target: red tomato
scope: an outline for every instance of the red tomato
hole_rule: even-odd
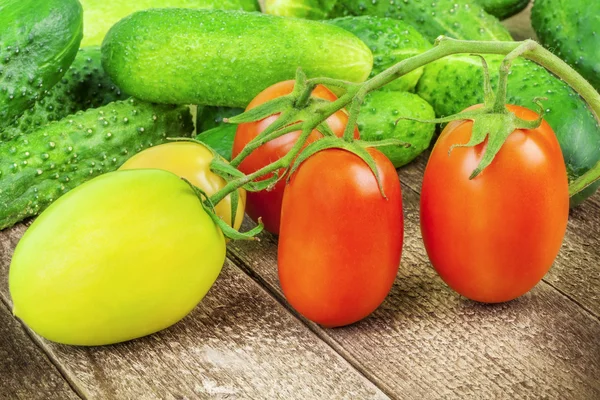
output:
[[[509,301],[527,292],[541,280],[551,266],[561,246],[568,219],[569,202],[567,174],[559,144],[550,126],[544,121],[539,128],[531,130],[516,130],[511,134],[490,165],[472,180],[467,179],[479,162],[485,149],[485,143],[474,147],[456,147],[448,154],[451,145],[467,143],[473,126],[472,121],[458,121],[449,124],[441,134],[432,152],[425,172],[421,195],[421,229],[425,246],[432,264],[444,281],[461,295],[477,301],[491,303]],[[507,106],[520,118],[534,121],[538,116],[533,111],[517,106]]]
[[[284,193],[278,253],[278,269],[281,286],[288,301],[296,310],[307,318],[327,327],[343,326],[363,319],[378,307],[390,291],[399,267],[403,240],[403,215],[400,183],[394,165],[377,149],[368,149],[377,165],[387,199],[382,197],[373,174],[365,162],[350,152],[338,149],[329,149],[317,153],[304,162],[293,175]]]
[[[270,191],[248,192],[246,208],[247,214],[255,221],[261,216],[266,230],[275,234],[279,233],[281,206],[285,184],[285,177]],[[286,155],[291,149],[300,135],[301,131],[295,131],[269,142],[256,149],[239,165],[238,169],[246,174],[252,173]],[[236,157],[248,143],[258,135],[277,119],[279,114],[275,114],[260,121],[242,124],[238,126],[234,140],[232,156]],[[255,97],[245,110],[249,110],[275,98],[291,93],[295,82],[291,80],[278,83],[269,87]],[[348,119],[346,113],[340,110],[327,119],[329,126],[336,135],[342,136]],[[317,86],[312,93],[313,97],[334,101],[338,98],[324,86]],[[308,138],[307,143],[313,142],[323,136],[315,129]],[[355,138],[358,138],[358,130],[355,130]],[[266,179],[273,175],[269,174],[261,179]]]

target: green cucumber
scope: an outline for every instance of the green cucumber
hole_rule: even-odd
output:
[[[229,161],[231,160],[233,144],[236,132],[237,126],[236,124],[231,124],[223,123],[205,131],[196,136],[196,140],[200,141],[206,144],[224,158]]]
[[[509,33],[496,18],[488,14],[478,5],[465,0],[339,0],[329,17],[335,17],[351,15],[368,15],[400,19],[413,26],[428,40],[432,42],[440,35],[445,35],[456,39],[475,40],[497,40],[508,41],[512,40]]]
[[[27,135],[18,137],[9,142],[0,143],[0,156],[3,161],[0,165],[0,229],[6,228],[28,217],[37,215],[63,194],[84,182],[103,173],[115,170],[129,157],[147,147],[164,142],[166,137],[189,136],[193,129],[188,107],[156,105],[131,99],[115,102],[100,108],[82,111],[61,120],[53,122]]]
[[[45,95],[45,91],[58,82],[74,59],[82,37],[83,20],[81,6],[77,0],[0,0],[0,131],[13,124],[20,115]]]
[[[326,21],[349,31],[354,34],[368,46],[373,54],[373,68],[370,77],[378,74],[384,70],[405,59],[421,53],[431,48],[431,44],[415,29],[405,22],[393,19],[367,16],[340,18]],[[385,86],[389,90],[413,91],[424,69],[420,68]]]
[[[103,66],[110,76],[124,91],[144,100],[160,103],[245,107],[257,94],[272,84],[294,78],[299,66],[309,78],[323,76],[357,82],[364,81],[371,71],[373,57],[367,46],[354,35],[338,27],[314,21],[235,11],[176,9],[155,9],[135,13],[117,23],[108,33],[102,45]]]
[[[527,7],[530,1],[531,0],[475,0],[475,3],[479,4],[488,13],[496,17],[501,20],[505,19],[518,13]]]
[[[537,97],[544,97],[545,118],[554,131],[560,144],[570,180],[574,180],[593,167],[600,159],[600,127],[585,102],[565,83],[540,66],[528,60],[517,59],[512,62],[511,72],[508,81],[508,102],[537,110],[538,108],[532,101]],[[483,102],[483,76],[480,58],[467,56],[451,56],[438,61],[427,66],[417,86],[417,93],[432,105],[438,116],[446,116],[460,111],[469,106]],[[497,85],[498,69],[503,57],[491,55],[485,57],[489,65],[493,85]],[[571,199],[571,205],[576,205],[595,192],[600,185],[598,183]]]
[[[128,97],[117,87],[104,72],[101,65],[101,55],[99,46],[93,46],[80,49],[73,63],[59,82],[49,90],[47,95],[24,113],[13,125],[0,132],[0,140],[8,140],[17,136],[31,132],[46,124],[63,118],[78,111],[102,106],[114,101],[124,99]]]
[[[404,120],[396,121],[401,117],[407,117],[426,120],[435,118],[435,113],[433,109],[427,102],[417,95],[412,93],[379,90],[368,94],[362,106],[358,119],[358,123],[361,139],[371,141],[375,141],[387,139],[397,139],[410,144],[410,147],[394,146],[388,146],[378,147],[392,162],[397,169],[411,161],[428,148],[435,131],[435,124]]]
[[[100,45],[105,35],[112,26],[121,19],[137,11],[152,8],[182,8],[235,10],[258,11],[258,6],[256,0],[148,0],[122,1],[118,2],[102,0],[80,0],[84,10],[84,35],[81,46]]]
[[[293,17],[311,19],[326,19],[338,0],[266,0],[264,3],[264,12],[268,14],[289,17]]]
[[[571,0],[567,1],[559,0],[536,0],[532,9],[531,18],[532,25],[541,43],[574,68],[598,90],[600,89],[600,0]]]

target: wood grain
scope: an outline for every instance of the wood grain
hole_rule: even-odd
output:
[[[4,303],[0,300],[0,399],[12,400],[16,399],[33,400],[56,400],[79,399],[77,395],[42,351],[37,347],[17,320],[13,318],[9,310]]]
[[[236,267],[227,262],[216,284],[197,308],[181,322],[155,335],[117,345],[101,347],[78,347],[59,345],[37,337],[39,344],[56,362],[61,364],[71,380],[86,397],[92,399],[172,399],[215,398],[278,398],[287,399],[318,398],[386,398],[386,396],[268,294]],[[2,248],[0,259],[0,273],[3,283],[0,289],[0,295],[9,302],[6,281],[10,254],[25,227],[19,226],[0,233]]]
[[[411,186],[403,185],[406,229],[403,257],[400,270],[392,291],[381,307],[368,319],[349,327],[337,329],[323,329],[305,320],[313,330],[342,354],[368,377],[393,397],[435,399],[458,398],[544,398],[583,399],[600,398],[600,346],[597,339],[600,334],[600,321],[549,285],[543,282],[522,298],[502,305],[483,305],[461,298],[444,284],[431,267],[423,247],[418,226],[418,195],[413,188],[421,185],[410,177],[419,176],[424,165],[424,160],[401,171],[401,181],[411,181]],[[276,269],[276,239],[266,233],[259,245],[237,242],[230,246],[231,257],[246,268],[252,277],[266,286],[284,302],[278,283]]]

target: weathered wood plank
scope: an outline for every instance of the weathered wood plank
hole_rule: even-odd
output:
[[[181,322],[166,330],[142,339],[111,346],[86,348],[60,345],[39,339],[39,343],[52,358],[62,365],[71,380],[88,398],[107,399],[254,398],[387,398],[384,394],[320,339],[238,268],[227,262],[217,282],[200,305]],[[25,228],[21,225],[1,233],[2,252],[0,258],[1,295],[8,301],[6,281],[10,253]]]
[[[46,356],[35,344],[18,321],[13,318],[9,310],[4,303],[0,300],[0,399],[49,400],[54,399],[58,400],[79,399],[78,395],[72,390],[68,383]]]
[[[506,304],[491,306],[474,303],[457,295],[443,283],[429,264],[422,242],[418,225],[418,194],[405,184],[404,192],[406,231],[403,257],[398,277],[390,294],[382,306],[369,318],[350,327],[326,330],[306,321],[315,331],[388,393],[399,398],[580,398],[600,398],[600,346],[597,339],[600,334],[600,321],[547,284],[543,282],[522,298]],[[230,247],[231,255],[257,279],[283,300],[276,273],[276,240],[266,233],[260,243],[234,242]],[[408,175],[418,175],[417,165],[408,169]],[[408,180],[403,170],[401,174],[404,182]]]
[[[567,229],[561,250],[553,266],[543,279],[600,319],[600,191],[579,206],[571,210]],[[420,193],[423,175],[429,154],[428,152],[415,160],[412,164],[401,171],[402,182],[416,192]]]

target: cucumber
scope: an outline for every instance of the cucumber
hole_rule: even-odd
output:
[[[388,18],[381,18],[369,16],[362,16],[358,17],[348,17],[330,20],[327,22],[345,29],[354,34],[368,46],[373,54],[374,63],[370,77],[375,75],[403,60],[421,53],[431,48],[431,44],[415,29],[405,22]],[[424,69],[420,68],[385,86],[389,90],[413,91]]]
[[[362,106],[358,119],[358,126],[362,140],[375,141],[394,138],[410,144],[411,146],[407,148],[399,146],[390,146],[378,147],[392,162],[396,168],[407,164],[428,148],[435,131],[435,125],[407,120],[399,120],[396,126],[396,121],[401,117],[408,117],[420,119],[435,119],[435,113],[433,109],[425,100],[413,93],[377,90],[368,94]]]
[[[501,20],[505,19],[518,13],[527,7],[530,1],[531,0],[475,0],[475,3],[479,4],[488,13],[496,17]]]
[[[245,107],[257,94],[272,84],[295,77],[298,66],[310,77],[324,76],[358,82],[366,79],[371,71],[373,57],[367,46],[354,35],[338,27],[313,21],[234,11],[177,9],[154,9],[135,13],[117,23],[108,33],[102,45],[103,66],[110,76],[124,91],[144,100],[160,103]]]
[[[337,17],[351,15],[368,15],[400,19],[416,28],[426,39],[432,42],[440,35],[445,35],[456,39],[475,40],[495,40],[508,41],[512,40],[509,33],[496,18],[488,14],[478,5],[466,0],[339,0],[329,17]]]
[[[264,12],[268,14],[275,15],[311,19],[326,19],[338,0],[266,0],[264,3]]]
[[[232,154],[232,149],[237,127],[237,124],[229,124],[223,123],[205,131],[196,136],[196,139],[206,144],[227,160],[230,161]]]
[[[224,118],[232,117],[241,113],[245,110],[241,108],[215,107],[210,106],[206,106],[198,110],[196,122],[196,131],[200,133],[224,124],[223,119]],[[228,125],[237,126],[232,124]]]
[[[25,136],[18,137],[9,142],[0,143],[0,157],[3,161],[0,165],[0,229],[6,228],[28,217],[37,215],[63,194],[84,182],[103,173],[115,170],[129,157],[147,147],[164,142],[166,137],[189,136],[193,129],[188,107],[155,105],[131,99],[112,103],[103,107],[81,111],[59,121],[53,122]]]
[[[574,68],[598,90],[600,90],[600,1],[574,0],[565,1],[559,0],[536,0],[532,9],[531,18],[532,25],[541,43]]]
[[[74,59],[82,37],[82,10],[78,0],[0,0],[0,131],[13,124],[23,112],[44,96],[46,90],[52,87],[64,74]]]
[[[101,65],[100,47],[95,46],[80,49],[73,63],[60,81],[48,91],[47,95],[24,113],[14,124],[0,133],[0,140],[9,140],[14,137],[31,132],[52,121],[59,120],[78,111],[101,106],[117,100],[121,100],[128,97],[116,86],[104,72]]]
[[[256,0],[146,0],[126,1],[94,0],[80,0],[84,10],[84,35],[81,46],[100,45],[105,35],[112,26],[121,19],[134,12],[151,8],[186,8],[209,9],[220,9],[254,11],[258,11],[258,6]]]
[[[540,66],[530,61],[518,58],[513,63],[508,82],[508,102],[530,108],[534,111],[538,109],[532,101],[535,97],[547,97],[542,102],[546,111],[544,117],[553,129],[560,144],[570,180],[574,180],[593,167],[600,159],[600,127],[584,101],[565,83]],[[483,102],[483,76],[480,58],[465,56],[451,56],[438,61],[427,66],[417,86],[417,93],[432,105],[438,116],[446,116],[460,111],[469,106]],[[498,68],[503,57],[491,55],[485,57],[489,65],[493,86],[497,84]],[[600,184],[598,183],[571,199],[571,205],[575,206],[594,193]]]

